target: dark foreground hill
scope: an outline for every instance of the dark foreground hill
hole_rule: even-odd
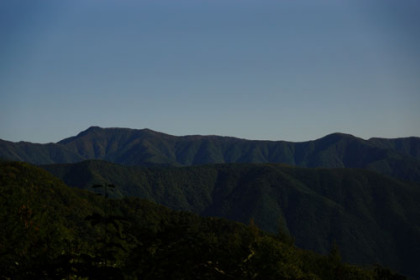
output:
[[[329,251],[334,242],[338,244],[344,260],[353,263],[364,264],[379,263],[420,279],[420,269],[417,263],[420,257],[420,185],[412,183],[407,183],[366,170],[354,169],[319,169],[299,168],[276,164],[226,164],[186,167],[152,167],[121,166],[101,161],[88,161],[76,164],[44,166],[46,169],[65,181],[68,185],[88,189],[97,184],[118,186],[110,194],[117,197],[136,196],[157,202],[174,209],[191,211],[206,216],[218,216],[246,223],[253,219],[257,225],[270,232],[285,232],[294,237],[298,246],[325,254]]]
[[[261,232],[253,223],[249,226],[221,219],[200,217],[186,212],[177,212],[143,200],[126,198],[119,200],[106,199],[84,191],[69,188],[45,171],[24,163],[0,163],[0,279],[265,279],[405,279],[384,268],[366,269],[346,264],[341,261],[339,252],[334,245],[327,257],[296,248],[284,234],[275,236]]]
[[[297,143],[282,141],[254,141],[229,137],[211,136],[188,136],[178,137],[165,134],[146,129],[140,130],[117,128],[107,128],[91,127],[78,135],[61,141],[55,144],[35,144],[24,142],[14,143],[0,140],[0,158],[12,160],[29,162],[35,164],[72,163],[90,159],[99,159],[125,165],[138,165],[147,166],[160,165],[183,166],[218,163],[283,163],[296,166],[307,167],[323,167],[334,168],[339,167],[362,168],[375,171],[401,179],[420,182],[420,138],[378,139],[365,140],[346,134],[335,133],[317,140]]]

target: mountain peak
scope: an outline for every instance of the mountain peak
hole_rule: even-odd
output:
[[[98,126],[90,126],[89,128],[79,133],[77,136],[82,136],[87,134],[96,132],[104,130],[104,129]]]
[[[104,129],[98,126],[91,126],[85,131],[92,131],[99,130]]]
[[[330,137],[338,137],[336,138],[340,137],[353,138],[357,138],[357,137],[351,134],[339,132],[333,132],[335,133],[331,133],[323,137],[323,138]]]
[[[57,143],[60,144],[65,144],[74,140],[75,139],[91,134],[100,131],[104,129],[98,126],[90,126],[89,128],[83,131],[82,131],[75,136],[69,137],[62,140]]]
[[[353,135],[339,132],[335,132],[327,135],[319,139],[318,139],[314,141],[329,142],[335,142],[343,140],[359,140],[362,138],[359,138]]]
[[[136,129],[116,127],[111,127],[105,128],[97,126],[91,126],[85,130],[81,132],[75,136],[64,139],[58,142],[58,144],[67,144],[76,140],[83,138],[85,138],[85,141],[89,141],[90,138],[95,139],[104,139],[110,137],[112,138],[117,135],[125,137],[140,137],[140,135],[158,135],[163,136],[167,134],[157,132],[147,128],[141,129]]]
[[[154,133],[160,133],[148,128],[140,129],[136,129],[120,127],[109,127],[105,128],[98,126],[90,126],[89,128],[79,133],[79,135],[83,135],[84,134],[97,132],[102,131],[114,132],[133,131],[145,132]]]

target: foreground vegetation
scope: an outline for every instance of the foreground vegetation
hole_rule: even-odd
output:
[[[247,225],[218,218],[204,218],[187,212],[171,210],[148,201],[133,198],[107,199],[116,190],[114,185],[94,186],[103,190],[103,197],[89,192],[70,188],[47,172],[29,164],[2,162],[0,166],[0,279],[405,279],[383,267],[364,268],[343,263],[338,248],[333,243],[329,254],[324,256],[296,248],[291,237],[284,233],[270,234],[263,232],[251,222]]]

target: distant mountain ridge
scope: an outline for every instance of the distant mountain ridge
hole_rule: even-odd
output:
[[[65,139],[57,143],[41,144],[36,144],[25,142],[16,143],[0,140],[0,158],[11,160],[23,161],[36,164],[73,163],[91,159],[104,160],[125,165],[152,166],[158,165],[185,166],[218,163],[283,163],[303,167],[324,167],[333,168],[340,167],[363,168],[375,171],[401,179],[420,182],[420,138],[415,137],[391,139],[374,138],[366,140],[342,133],[334,133],[313,141],[300,142],[249,140],[231,137],[194,135],[188,136],[174,136],[147,129],[107,128],[91,127],[75,136]]]

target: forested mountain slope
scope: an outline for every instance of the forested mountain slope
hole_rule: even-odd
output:
[[[2,162],[0,166],[0,261],[0,279],[97,279],[274,279],[311,279],[316,280],[345,279],[406,279],[381,267],[367,269],[349,265],[341,261],[339,251],[333,246],[327,257],[296,248],[284,234],[275,236],[261,232],[253,223],[249,226],[217,218],[203,218],[190,213],[175,211],[140,199],[106,199],[91,193],[68,187],[45,171],[28,164]]]
[[[61,141],[55,144],[35,144],[22,142],[14,143],[0,140],[0,158],[28,162],[36,164],[71,163],[89,159],[100,159],[120,164],[149,166],[160,165],[183,166],[217,163],[282,163],[304,167],[325,167],[332,168],[339,167],[362,168],[375,171],[401,179],[420,182],[420,138],[378,139],[365,140],[346,134],[335,133],[317,140],[297,143],[282,141],[255,141],[229,137],[211,136],[186,136],[178,137],[165,134],[146,129],[140,130],[117,128],[107,128],[91,127],[78,135]]]
[[[319,169],[299,168],[277,164],[225,164],[184,167],[150,167],[122,166],[101,161],[87,161],[76,164],[54,165],[44,167],[58,177],[63,179],[68,185],[92,190],[91,186],[99,184],[111,184],[117,186],[112,194],[117,197],[136,196],[160,203],[174,209],[193,211],[201,215],[222,217],[246,223],[252,219],[264,229],[273,232],[280,230],[291,234],[295,239],[298,246],[326,254],[329,250],[332,243],[337,242],[345,261],[362,264],[379,263],[409,275],[413,275],[420,278],[420,270],[416,263],[420,255],[420,185],[413,183],[406,183],[371,171],[356,169]]]

